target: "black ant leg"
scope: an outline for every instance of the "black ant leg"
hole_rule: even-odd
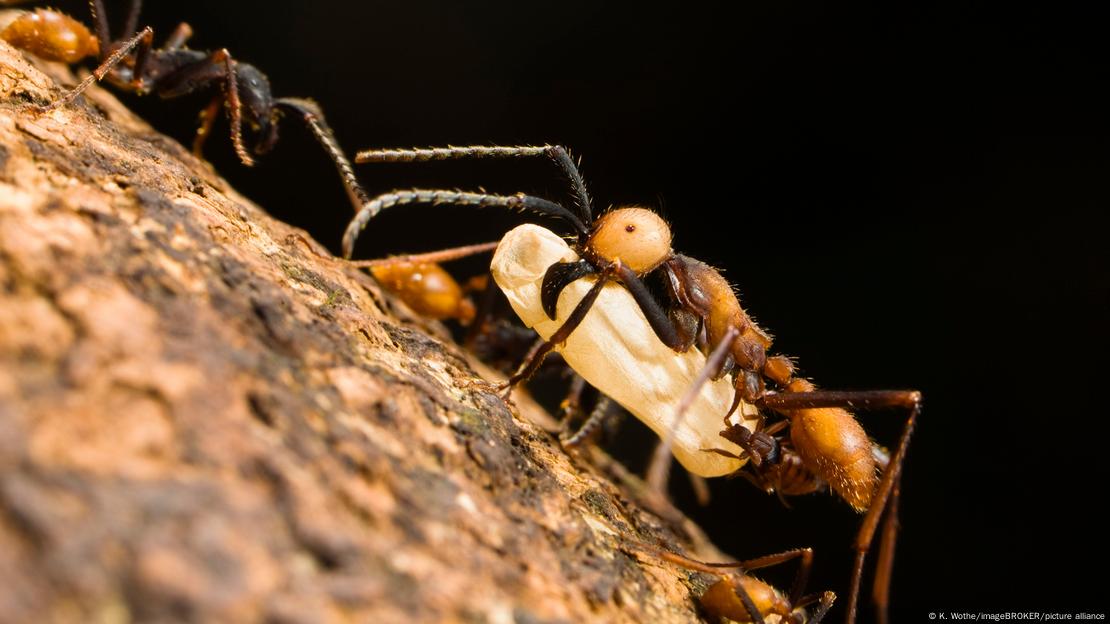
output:
[[[612,416],[612,401],[608,396],[601,394],[587,419],[575,433],[560,442],[564,448],[577,448],[592,437],[605,423]]]
[[[326,121],[321,109],[314,101],[300,98],[277,98],[274,102],[275,106],[297,113],[332,160],[339,173],[350,200],[356,212],[366,207],[370,202],[370,197],[358,182],[351,165],[339,145],[332,130]]]
[[[708,358],[705,366],[680,400],[667,432],[656,447],[647,471],[647,482],[651,490],[665,499],[671,461],[671,451],[674,441],[675,432],[683,422],[685,414],[700,392],[702,387],[720,367],[727,355],[732,342],[739,334],[739,330],[731,326],[721,341]]]
[[[182,22],[175,29],[167,39],[162,48],[169,51],[177,50],[183,47],[188,40],[193,35],[193,31],[191,27],[188,23]]]
[[[120,38],[124,39],[130,37],[137,31],[139,16],[141,12],[142,0],[132,0],[127,16],[124,23],[125,24],[123,32]]]
[[[198,158],[203,158],[203,147],[211,133],[212,128],[223,104],[225,98],[222,93],[217,93],[212,99],[206,108],[200,114],[200,125],[196,132],[192,146],[192,153]]]
[[[547,155],[560,166],[572,186],[579,215],[583,223],[592,223],[592,204],[584,181],[576,164],[565,147],[557,145],[545,145],[541,146],[450,146],[446,148],[430,148],[365,150],[356,154],[355,163],[388,162],[419,162],[471,158],[520,158]],[[587,231],[580,230],[580,236],[588,235]]]
[[[873,602],[876,610],[876,619],[882,624],[887,624],[890,589],[890,580],[892,576],[895,547],[898,530],[898,509],[900,494],[900,475],[894,482],[889,501],[880,541],[879,551],[872,591]]]
[[[557,345],[564,343],[581,323],[601,292],[604,286],[611,278],[620,261],[606,267],[599,273],[596,281],[590,289],[578,303],[564,322],[547,340],[537,344],[526,356],[516,372],[509,379],[499,387],[507,395],[515,385],[530,378],[538,368],[548,353]]]
[[[152,28],[147,27],[113,52],[89,76],[84,79],[75,87],[59,99],[45,107],[39,109],[40,114],[45,114],[69,104],[95,82],[102,80],[106,74],[136,47],[141,44],[148,49],[153,36]]]
[[[517,210],[529,210],[542,214],[567,220],[585,228],[574,214],[562,206],[548,200],[523,194],[519,194],[508,196],[445,190],[426,190],[417,189],[408,191],[396,191],[378,196],[361,207],[349,224],[344,234],[342,244],[344,257],[351,258],[357,237],[371,219],[383,210],[391,207],[413,203],[463,205],[486,207],[496,206]]]
[[[97,39],[99,47],[99,61],[105,61],[110,55],[111,46],[112,42],[105,8],[102,0],[90,0],[89,5],[93,20]]]
[[[921,407],[921,394],[915,391],[814,391],[810,392],[768,394],[760,401],[760,405],[779,411],[825,407],[864,408],[901,407],[910,411],[896,450],[883,473],[854,543],[856,554],[853,570],[846,622],[854,622],[857,608],[864,561],[884,512],[889,513],[881,542],[882,551],[879,556],[881,568],[877,570],[876,591],[888,587],[893,564],[895,535],[897,529],[896,506],[903,460]],[[879,622],[888,622],[887,605],[888,595],[875,596]]]

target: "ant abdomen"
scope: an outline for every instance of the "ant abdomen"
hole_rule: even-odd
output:
[[[792,445],[805,464],[813,469],[816,474],[857,511],[862,512],[868,509],[878,481],[877,466],[873,452],[874,445],[862,427],[848,411],[841,408],[830,407],[792,410],[790,432]],[[811,392],[815,389],[812,383],[801,379],[790,382],[787,392]]]
[[[38,9],[32,12],[23,13],[10,22],[0,33],[0,38],[17,48],[26,50],[46,60],[72,64],[90,56],[96,56],[99,52],[99,47],[96,37],[80,22],[62,13],[47,9]]]

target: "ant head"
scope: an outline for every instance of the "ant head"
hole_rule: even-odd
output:
[[[595,222],[589,240],[589,247],[601,257],[610,260],[619,260],[637,274],[642,275],[652,271],[672,256],[671,243],[672,236],[669,225],[655,212],[645,208],[629,207],[613,210],[599,217]]]
[[[46,9],[39,9],[33,12],[24,13],[9,23],[0,36],[14,46],[47,60],[70,64],[78,62],[88,56],[96,56],[99,52],[99,45],[96,38],[85,25],[62,13]]]

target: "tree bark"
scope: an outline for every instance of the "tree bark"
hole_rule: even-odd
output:
[[[633,480],[614,484],[594,461],[569,456],[540,424],[551,421],[522,398],[507,406],[439,326],[415,317],[381,291],[372,278],[331,257],[302,232],[270,218],[174,141],[158,134],[98,87],[67,108],[36,116],[32,105],[52,102],[62,91],[42,70],[72,82],[63,68],[36,64],[0,41],[0,582],[0,622],[251,621],[282,622],[683,622],[699,619],[696,597],[713,577],[693,574],[638,551],[630,542],[661,543],[709,557],[717,555],[689,522],[664,521],[640,507]]]

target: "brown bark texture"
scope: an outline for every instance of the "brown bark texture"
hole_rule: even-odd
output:
[[[639,552],[625,540],[670,544],[708,557],[715,554],[689,522],[667,522],[641,508],[631,480],[615,483],[598,462],[566,454],[522,394],[513,406],[502,401],[438,324],[422,321],[384,294],[371,278],[299,239],[304,233],[267,216],[176,142],[157,133],[101,89],[93,88],[72,106],[38,116],[32,106],[52,102],[73,79],[63,68],[33,62],[0,41],[0,622],[220,621],[225,622],[683,622],[700,620],[696,597],[713,577],[691,573]]]

